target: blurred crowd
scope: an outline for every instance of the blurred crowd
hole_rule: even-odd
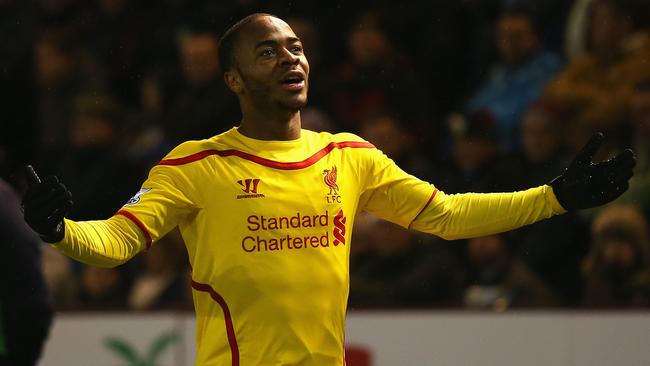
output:
[[[625,307],[650,305],[650,55],[650,0],[485,0],[396,2],[385,0],[345,2],[339,0],[320,2],[233,0],[224,1],[172,0],[0,0],[0,94],[2,130],[0,137],[0,175],[20,193],[25,187],[20,167],[31,162],[41,175],[57,174],[73,193],[75,203],[70,219],[107,219],[138,190],[148,171],[174,146],[186,140],[207,138],[237,125],[240,117],[236,98],[225,88],[217,57],[218,37],[235,21],[252,12],[270,12],[286,20],[302,40],[311,66],[309,103],[302,113],[303,128],[321,131],[356,133],[375,144],[405,170],[448,193],[513,191],[543,184],[560,174],[571,158],[596,130],[605,132],[606,140],[595,160],[606,159],[631,146],[639,158],[630,190],[620,199],[604,208],[565,214],[513,232],[453,242],[413,232],[364,214],[356,222],[350,262],[350,307],[458,307],[503,310],[513,307]],[[56,309],[154,309],[191,307],[190,272],[181,236],[174,231],[150,249],[116,270],[84,266],[43,245],[42,266],[51,299]]]

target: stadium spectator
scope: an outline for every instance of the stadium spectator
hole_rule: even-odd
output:
[[[335,78],[337,83],[331,97],[331,112],[334,119],[341,129],[358,132],[360,128],[359,124],[365,117],[384,109],[389,109],[395,112],[396,116],[417,133],[418,139],[422,139],[435,133],[436,127],[430,119],[430,104],[431,98],[429,90],[414,71],[409,56],[395,45],[378,12],[364,12],[351,28],[347,40],[350,57],[337,67]]]
[[[149,60],[148,55],[155,52],[148,41],[149,31],[153,26],[155,18],[150,16],[148,9],[143,10],[136,5],[137,1],[121,0],[95,0],[95,5],[82,26],[83,32],[80,37],[85,49],[97,68],[101,70],[103,90],[116,97],[121,104],[133,107],[138,103],[138,82]]]
[[[134,181],[137,177],[132,166],[122,154],[120,147],[121,132],[125,122],[125,111],[110,95],[92,94],[77,95],[72,101],[72,114],[67,139],[69,144],[64,153],[43,158],[41,162],[42,166],[47,167],[74,181],[73,185],[79,193],[75,199],[75,209],[71,214],[76,217],[86,217],[90,215],[111,216],[122,204],[128,200],[137,185]]]
[[[536,102],[529,106],[523,116],[521,123],[520,139],[519,148],[504,157],[502,161],[493,169],[493,174],[501,178],[498,185],[500,190],[518,190],[533,185],[541,184],[550,180],[561,173],[570,160],[563,144],[563,116],[552,104],[541,102]]]
[[[579,266],[587,251],[588,237],[586,226],[575,213],[571,212],[542,222],[537,225],[520,229],[517,248],[513,254],[520,259],[556,293],[564,305],[575,305],[581,301],[582,279]],[[543,102],[536,102],[526,110],[522,123],[520,148],[496,161],[487,169],[491,189],[499,191],[519,190],[549,181],[561,173],[570,161],[562,144],[562,114],[550,104]]]
[[[485,14],[474,10],[468,1],[446,1],[437,0],[422,2],[409,2],[390,8],[391,18],[395,23],[399,19],[399,33],[391,32],[395,38],[399,37],[399,45],[412,57],[417,77],[426,83],[428,91],[432,97],[430,101],[431,109],[427,113],[430,120],[441,121],[449,112],[465,102],[466,96],[475,86],[479,71],[474,72],[473,69],[482,69],[487,63],[485,54],[490,47],[490,43],[480,42],[485,37],[489,37],[489,27],[485,24],[493,21],[482,18]],[[406,30],[410,29],[409,24],[417,24],[419,37],[414,37]],[[431,143],[444,144],[444,130],[441,135]],[[472,47],[458,46],[472,44]]]
[[[647,306],[650,302],[650,260],[649,231],[647,219],[636,206],[628,205],[613,205],[603,209],[592,223],[592,233],[593,237],[591,251],[584,264],[586,280],[585,304],[592,306]]]
[[[464,287],[463,302],[466,307],[491,309],[502,311],[512,307],[553,306],[559,304],[556,296],[541,279],[528,269],[526,265],[513,255],[512,240],[503,234],[494,235],[469,239],[467,253],[469,266],[464,281]]]
[[[58,251],[50,246],[42,246],[42,269],[44,278],[46,282],[50,298],[53,308],[57,310],[74,308],[78,305],[79,291],[79,280],[75,272],[75,265],[71,259],[63,255]]]
[[[185,256],[181,255],[183,251],[183,243],[179,232],[174,230],[163,238],[157,245],[141,255],[139,268],[136,272],[128,297],[129,307],[136,310],[175,308],[186,304],[185,292],[186,286],[190,287],[184,277],[183,265],[188,263]],[[186,260],[181,263],[182,258]]]
[[[582,299],[582,277],[579,268],[580,262],[586,254],[588,242],[588,230],[575,213],[568,213],[562,216],[549,219],[534,226],[520,229],[517,249],[515,254],[561,298],[564,304],[576,305]],[[493,175],[500,177],[499,190],[519,190],[529,186],[549,181],[562,172],[569,162],[569,158],[562,144],[563,128],[562,115],[551,105],[539,101],[528,108],[522,120],[521,149],[509,156],[491,171]]]
[[[140,103],[138,108],[129,111],[119,142],[123,150],[125,157],[133,167],[136,179],[144,179],[148,169],[159,161],[171,147],[165,133],[164,127],[166,103],[166,94],[162,78],[156,71],[151,70],[139,82]]]
[[[481,110],[468,115],[457,115],[450,117],[448,121],[453,140],[452,144],[453,158],[453,166],[451,171],[442,178],[441,187],[447,192],[453,193],[468,192],[493,192],[498,190],[501,177],[493,175],[493,169],[501,164],[502,155],[499,148],[496,123],[492,114],[487,110]]]
[[[357,243],[362,249],[355,249],[350,258],[350,286],[349,307],[416,306],[449,305],[457,296],[459,285],[458,267],[452,255],[440,241],[405,229],[394,224],[373,218],[366,218],[366,223],[355,232],[355,247]]]
[[[531,13],[519,8],[505,12],[498,18],[495,39],[499,55],[499,59],[490,76],[467,103],[466,109],[471,113],[481,110],[488,110],[494,117],[497,125],[500,148],[504,151],[511,151],[518,146],[520,130],[520,125],[524,112],[530,104],[538,99],[547,83],[560,70],[561,62],[558,56],[542,48],[535,20]]]
[[[36,144],[38,148],[37,153],[39,157],[52,157],[60,154],[68,143],[68,132],[70,121],[72,117],[72,100],[86,88],[85,76],[82,72],[82,51],[76,38],[75,31],[69,28],[53,28],[44,31],[34,45],[35,61],[35,77],[37,85],[37,139]]]
[[[545,221],[540,226],[521,229],[518,233],[520,237],[515,255],[532,271],[556,294],[563,305],[572,306],[580,305],[582,298],[584,283],[580,269],[580,264],[588,252],[589,239],[588,227],[580,217],[573,212],[560,217]]]
[[[399,165],[403,169],[413,175],[423,180],[432,179],[434,175],[432,162],[423,153],[417,149],[416,137],[412,131],[393,113],[389,111],[379,111],[365,117],[360,124],[360,135],[368,141],[373,141],[373,144]]]
[[[118,309],[127,309],[127,304],[128,293],[130,285],[126,275],[122,269],[104,268],[86,265],[82,265],[80,269],[80,287],[78,304],[81,308],[95,310]]]
[[[633,87],[636,82],[650,76],[650,68],[647,63],[650,52],[648,44],[628,42],[635,39],[643,39],[644,30],[637,20],[639,12],[647,14],[647,6],[639,8],[633,1],[598,0],[591,5],[589,21],[589,52],[571,62],[556,79],[550,82],[545,92],[544,98],[561,108],[568,115],[567,143],[575,151],[595,131],[604,131],[613,138],[614,143],[603,149],[601,156],[606,156],[626,145],[630,130],[624,125],[625,113]]]
[[[179,49],[182,60],[183,81],[179,91],[172,98],[165,123],[166,134],[170,142],[174,145],[182,141],[205,138],[205,136],[212,136],[233,126],[240,120],[240,115],[237,100],[228,91],[224,84],[219,67],[217,53],[217,39],[215,35],[208,33],[187,34],[180,42]]]

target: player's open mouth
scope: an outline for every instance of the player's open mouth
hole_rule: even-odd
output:
[[[305,85],[305,81],[303,75],[297,72],[292,72],[283,79],[280,83],[287,89],[293,91],[298,91],[303,89]]]

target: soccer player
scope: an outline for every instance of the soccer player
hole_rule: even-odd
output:
[[[183,142],[154,167],[140,190],[114,216],[106,220],[75,222],[64,218],[72,204],[72,195],[56,177],[49,177],[40,184],[35,174],[30,174],[34,183],[24,196],[25,219],[44,240],[78,261],[100,266],[117,266],[147,248],[177,225],[181,230],[192,267],[192,283],[197,326],[197,365],[343,365],[349,253],[352,227],[356,214],[364,210],[397,224],[450,239],[484,235],[505,231],[571,210],[595,206],[611,201],[625,191],[635,160],[631,149],[611,160],[593,165],[591,158],[603,137],[598,134],[562,175],[548,185],[512,193],[447,195],[430,184],[407,174],[368,142],[352,134],[318,133],[301,129],[300,109],[307,103],[309,67],[300,40],[283,20],[269,14],[253,14],[238,22],[223,35],[218,51],[227,86],[239,99],[243,118],[238,126],[206,140]]]

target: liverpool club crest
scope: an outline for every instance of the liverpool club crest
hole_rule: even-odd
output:
[[[323,180],[329,189],[329,192],[326,197],[328,203],[341,203],[341,198],[339,194],[339,188],[337,184],[337,169],[335,165],[330,169],[325,169],[323,172]]]

